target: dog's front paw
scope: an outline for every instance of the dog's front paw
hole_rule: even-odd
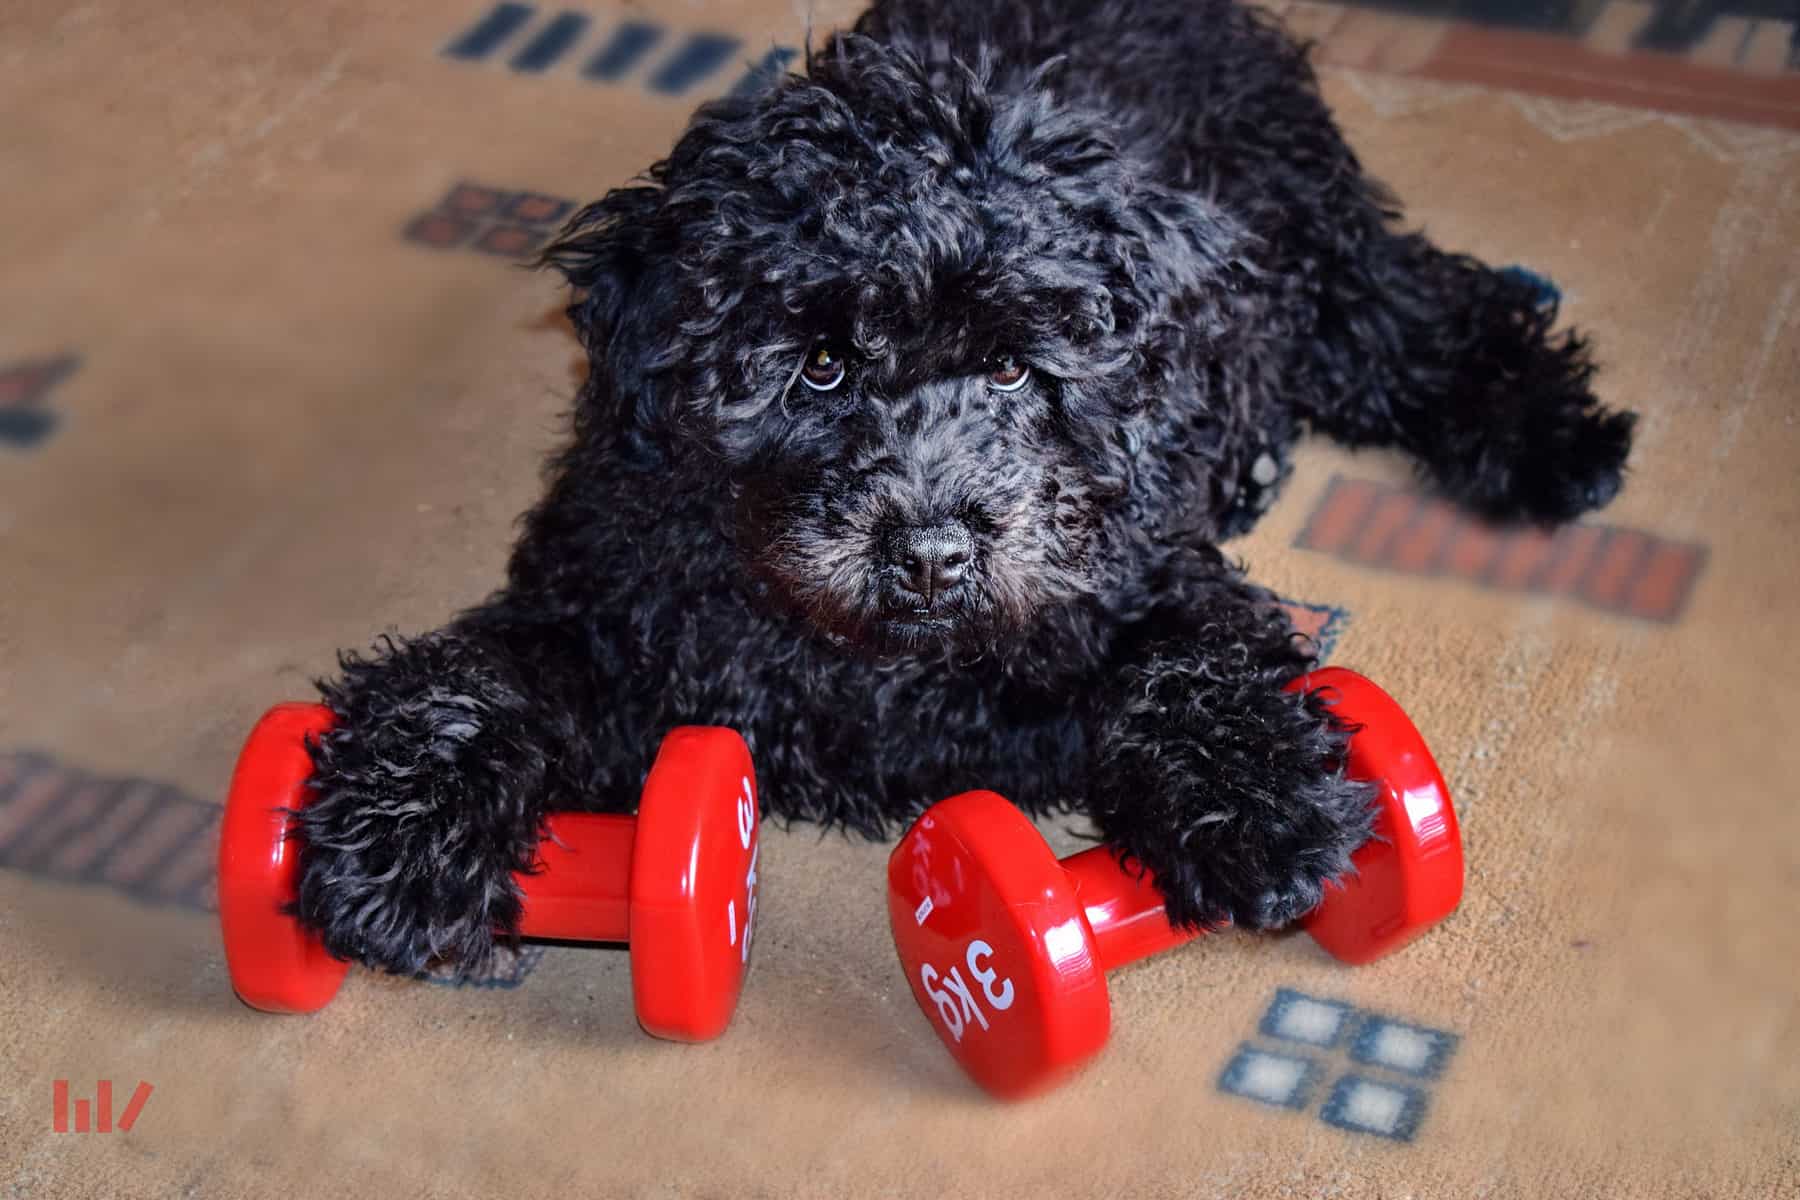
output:
[[[535,854],[539,815],[532,798],[541,792],[542,758],[522,736],[512,693],[458,663],[438,645],[422,641],[394,650],[377,663],[350,662],[347,685],[326,691],[339,722],[313,746],[312,798],[296,815],[301,874],[295,913],[339,957],[410,975],[434,965],[473,971],[486,966],[498,935],[516,930],[522,907],[514,876]]]
[[[1195,690],[1195,673],[1173,671],[1152,681],[1120,708],[1104,738],[1095,784],[1096,816],[1110,843],[1148,868],[1165,897],[1168,916],[1176,926],[1211,929],[1229,923],[1256,930],[1289,924],[1320,903],[1327,883],[1349,871],[1351,854],[1369,838],[1375,815],[1373,785],[1347,778],[1342,772],[1349,731],[1337,724],[1319,697],[1289,695],[1261,683]]]
[[[1153,867],[1172,924],[1205,928],[1227,923],[1254,930],[1278,929],[1299,919],[1322,902],[1327,884],[1344,876],[1350,867],[1350,855],[1368,839],[1373,815],[1374,786],[1324,772],[1297,787],[1291,779],[1288,803],[1277,804],[1273,795],[1260,796],[1250,803],[1196,812],[1187,828],[1177,830],[1162,865]]]
[[[354,818],[325,813],[316,806],[303,814],[306,841],[301,850],[301,879],[295,915],[318,934],[327,950],[335,956],[393,972],[415,974],[433,966],[447,966],[462,973],[484,969],[494,948],[496,931],[516,927],[520,906],[510,866],[481,848],[470,832],[443,820],[395,819],[390,813],[366,813]]]
[[[1239,927],[1263,930],[1291,925],[1325,900],[1325,886],[1350,872],[1350,855],[1370,837],[1375,795],[1374,785],[1325,773],[1294,789],[1290,802],[1277,813],[1266,806],[1255,806],[1263,814],[1232,829],[1215,829],[1215,838],[1193,837],[1183,841],[1191,852],[1179,857],[1171,876],[1159,876],[1172,918],[1184,925],[1201,925],[1203,916],[1221,916]]]

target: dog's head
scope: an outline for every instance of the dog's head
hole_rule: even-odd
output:
[[[1159,187],[1105,119],[1057,99],[1051,74],[1003,80],[994,66],[928,65],[861,37],[838,37],[809,59],[809,74],[706,106],[643,185],[617,190],[580,214],[545,255],[580,289],[573,315],[594,360],[589,419],[630,429],[645,444],[696,444],[721,476],[746,573],[830,635],[884,654],[942,645],[988,646],[1028,628],[1045,610],[1121,586],[1128,547],[1170,504],[1170,465],[1154,453],[1193,412],[1165,402],[1174,377],[1194,371],[1194,344],[1224,330],[1240,231],[1197,192]]]

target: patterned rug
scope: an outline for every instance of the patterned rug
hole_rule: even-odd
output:
[[[1553,536],[1490,529],[1416,493],[1403,461],[1308,443],[1286,492],[1254,533],[1231,546],[1330,655],[1390,687],[1434,744],[1459,806],[1470,871],[1462,909],[1402,955],[1353,971],[1300,937],[1213,936],[1114,973],[1111,1046],[1069,1087],[1023,1107],[989,1104],[945,1056],[897,970],[881,892],[887,847],[771,827],[763,832],[757,960],[731,1031],[705,1047],[651,1042],[634,1025],[627,957],[612,947],[533,946],[472,988],[353,972],[333,1005],[310,1018],[271,1018],[236,1003],[224,978],[210,874],[219,800],[250,721],[384,629],[428,629],[492,589],[583,367],[551,280],[514,267],[567,212],[662,154],[696,102],[790,65],[807,32],[846,19],[852,5],[759,0],[688,4],[82,4],[21,0],[0,12],[0,263],[0,900],[0,1197],[91,1196],[974,1196],[1754,1198],[1800,1196],[1800,1028],[1797,1005],[1800,741],[1787,732],[1782,687],[1797,671],[1794,524],[1800,517],[1800,143],[1791,4],[1287,5],[1285,19],[1319,41],[1326,93],[1361,155],[1439,242],[1530,273],[1595,340],[1605,399],[1643,414],[1630,483],[1606,512]],[[1054,820],[1043,831],[1066,853],[1083,831]]]

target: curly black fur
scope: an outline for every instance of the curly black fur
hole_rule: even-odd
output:
[[[1309,909],[1369,830],[1368,790],[1342,777],[1343,731],[1317,699],[1280,690],[1312,661],[1272,603],[1214,548],[1270,504],[1304,425],[1354,444],[1402,447],[1437,488],[1494,517],[1554,522],[1609,500],[1619,486],[1632,420],[1595,402],[1586,350],[1523,283],[1395,229],[1395,202],[1362,171],[1321,101],[1303,52],[1273,22],[1227,0],[891,0],[810,55],[807,74],[705,105],[663,163],[582,211],[544,256],[578,289],[571,313],[593,365],[544,499],[527,517],[503,590],[441,631],[352,659],[324,693],[340,724],[317,748],[299,911],[337,954],[407,972],[433,959],[478,964],[520,911],[510,874],[526,863],[547,811],[630,807],[661,735],[682,722],[734,725],[752,743],[770,811],[878,836],[954,790],[991,786],[1035,812],[1081,806],[1111,843],[1153,870],[1176,923],[1276,926]]]

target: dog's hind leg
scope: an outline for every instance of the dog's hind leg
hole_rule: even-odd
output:
[[[1325,262],[1316,301],[1316,327],[1299,360],[1299,410],[1314,426],[1351,445],[1396,445],[1416,457],[1425,475],[1447,495],[1487,517],[1554,522],[1606,504],[1620,488],[1635,416],[1603,408],[1589,386],[1593,368],[1585,341],[1572,332],[1552,333],[1557,307],[1530,278],[1436,249],[1421,236],[1379,228]]]

